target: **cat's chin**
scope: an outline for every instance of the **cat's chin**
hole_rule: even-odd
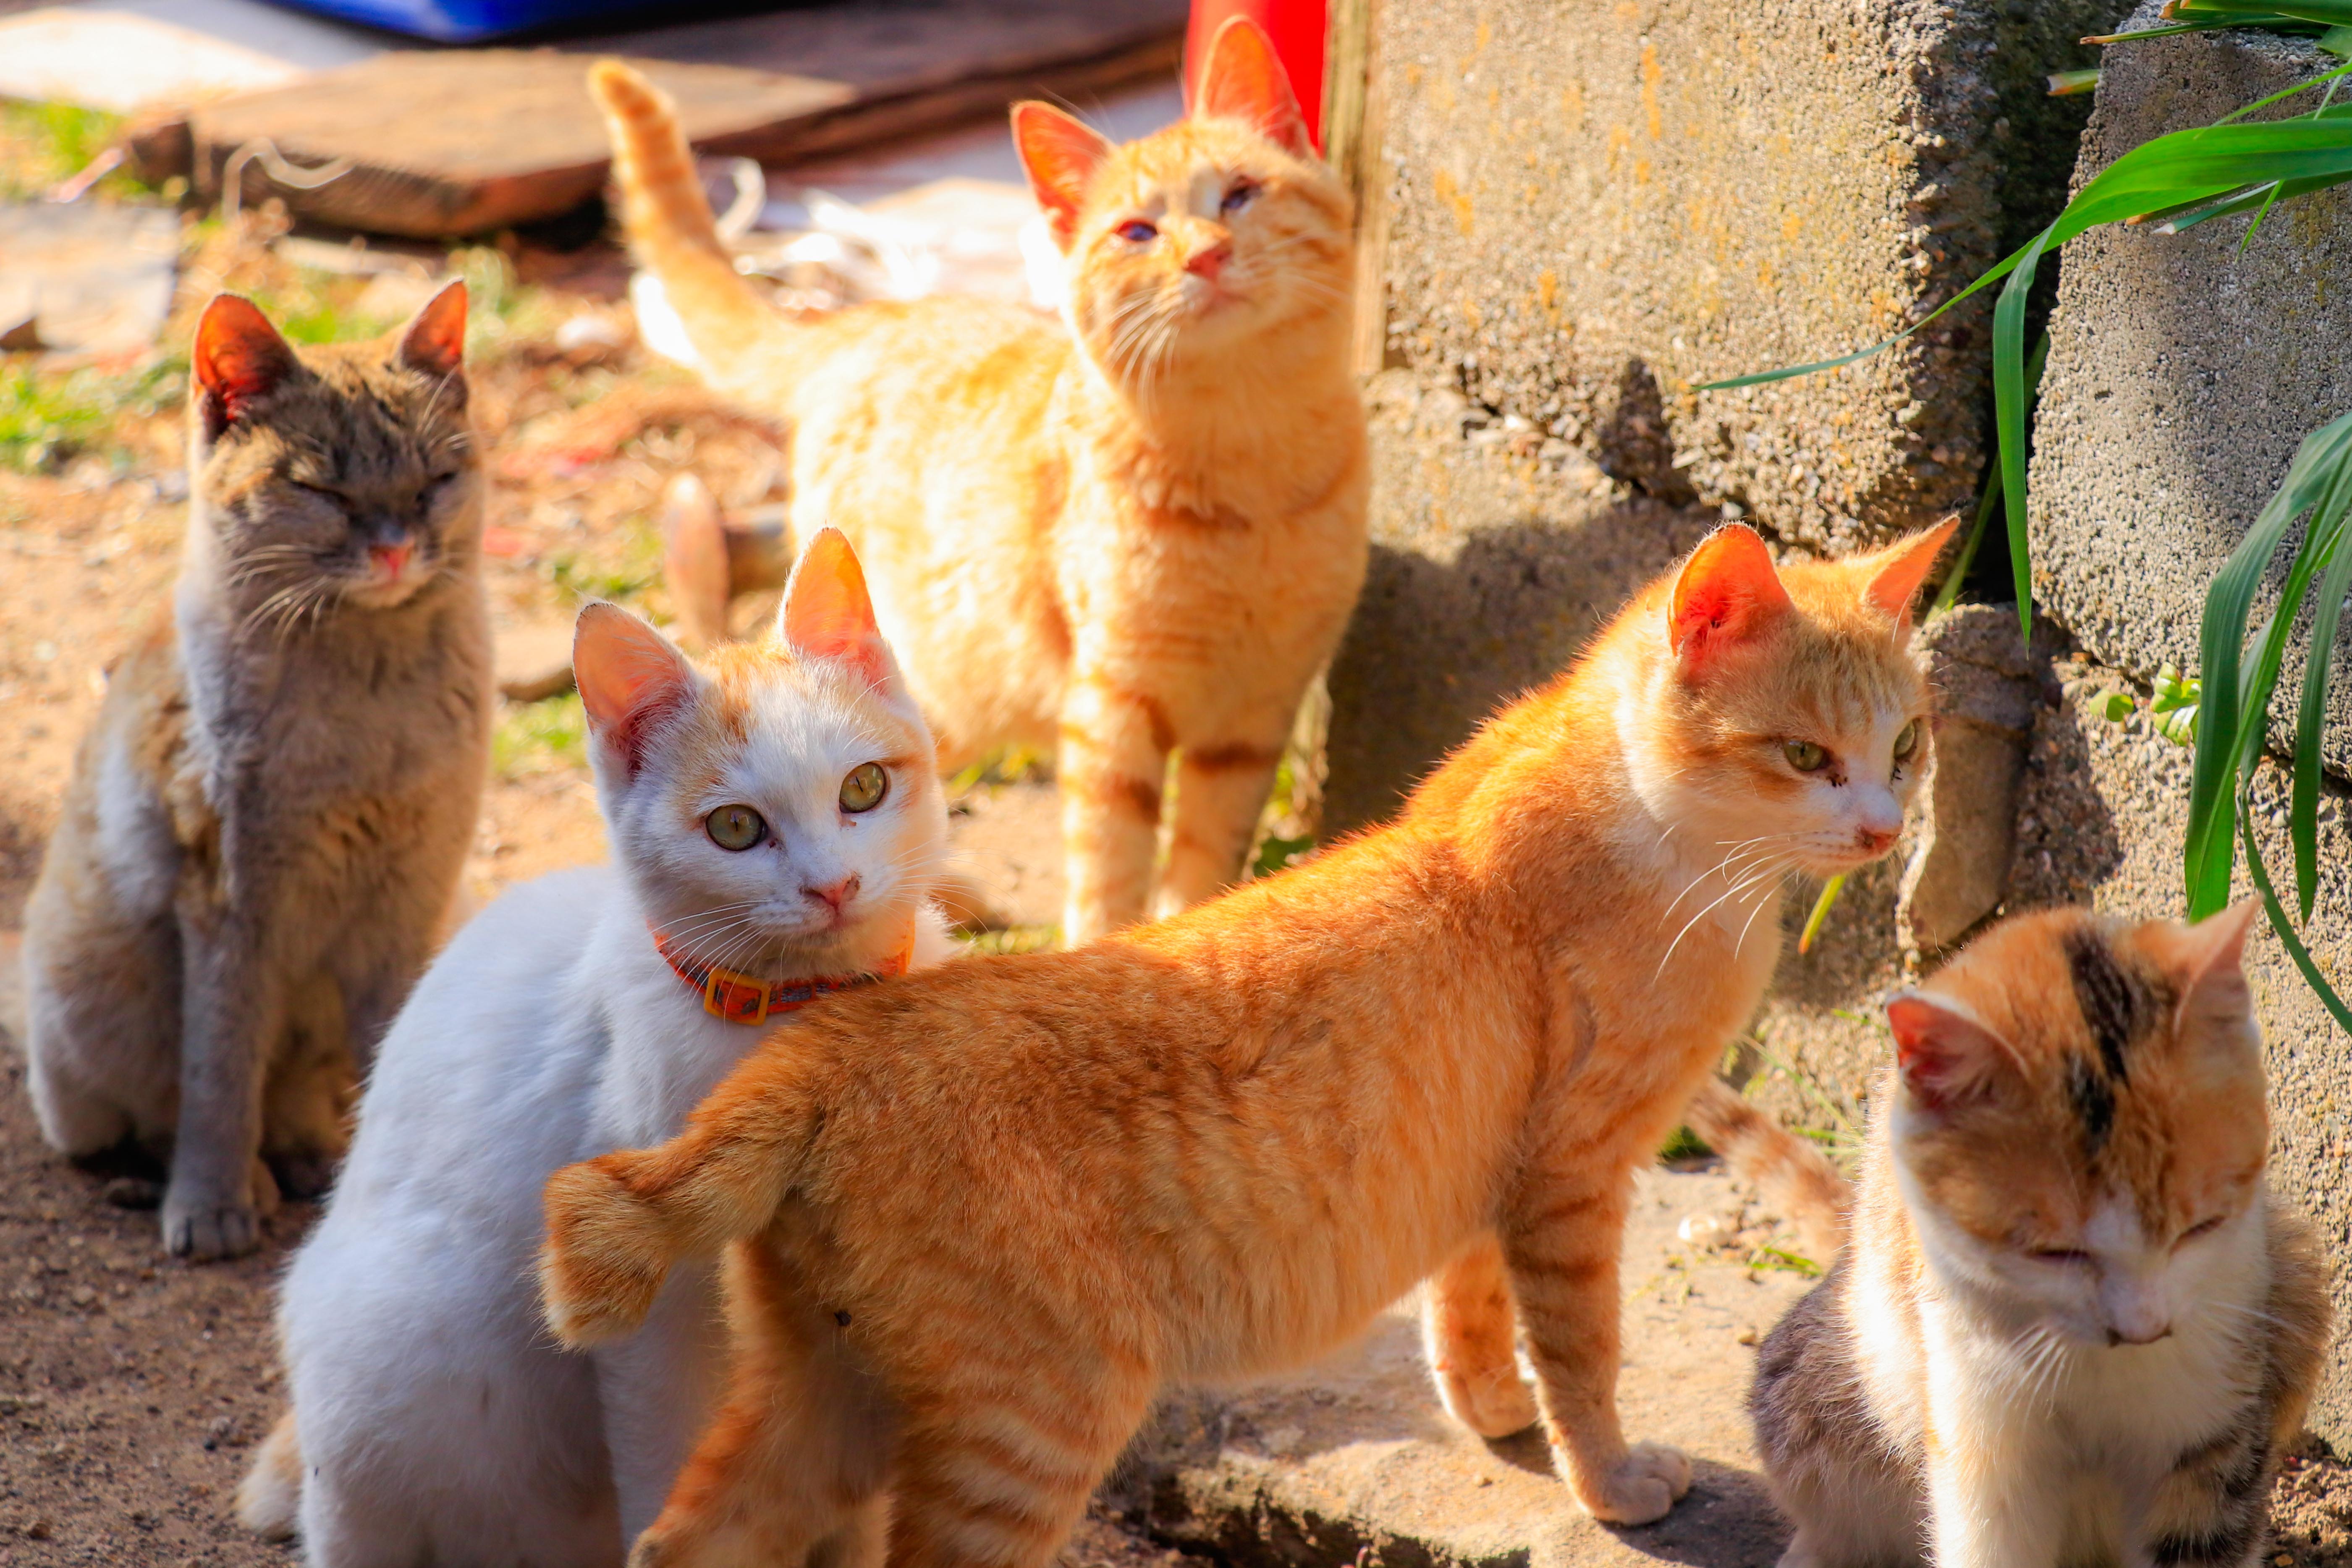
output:
[[[398,607],[413,600],[423,589],[432,575],[429,572],[418,571],[390,581],[357,580],[347,583],[341,589],[341,602],[352,608],[365,610],[385,610]]]

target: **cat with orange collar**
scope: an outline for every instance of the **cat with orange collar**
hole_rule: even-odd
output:
[[[541,1237],[540,1186],[566,1162],[673,1135],[694,1105],[781,1017],[816,996],[941,961],[954,946],[929,898],[940,874],[948,828],[931,737],[876,625],[856,557],[837,531],[814,538],[792,579],[773,643],[720,648],[698,667],[646,624],[607,604],[582,611],[573,656],[614,865],[555,874],[512,890],[471,922],[433,965],[383,1043],[332,1205],[289,1270],[278,1318],[293,1406],[267,1443],[238,1500],[241,1518],[268,1535],[299,1534],[315,1568],[391,1562],[530,1562],[555,1568],[617,1565],[625,1541],[650,1521],[705,1417],[721,1370],[718,1289],[707,1272],[679,1278],[644,1331],[590,1358],[561,1353],[539,1322],[530,1264]]]

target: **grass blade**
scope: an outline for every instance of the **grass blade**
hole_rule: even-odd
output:
[[[2274,890],[2256,845],[2250,802],[2240,801],[2238,815],[2240,828],[2244,839],[2249,874],[2263,901],[2270,922],[2305,980],[2346,1033],[2352,1034],[2352,1012],[2318,970],[2316,963],[2291,923]]]
[[[2306,661],[2297,718],[2290,807],[2290,837],[2293,847],[2299,916],[2305,922],[2311,918],[2316,889],[2316,815],[2327,692],[2333,667],[2336,637],[2347,594],[2352,592],[2352,549],[2346,549],[2347,514],[2352,504],[2352,448],[2347,448],[2333,467],[2332,481],[2315,510],[2302,553],[2326,566],[2315,609],[2310,649]]]
[[[2027,458],[2025,430],[2028,398],[2024,345],[2025,311],[2039,263],[2055,226],[2028,244],[1996,303],[1992,340],[1998,459],[2001,472],[2021,640],[2031,642],[2032,603],[2026,506]]]
[[[2352,443],[2352,415],[2305,438],[2284,481],[2210,585],[2200,624],[2200,676],[2204,700],[2198,729],[2184,869],[2189,917],[2198,921],[2227,904],[2234,840],[2230,814],[2240,762],[2248,742],[2240,726],[2247,705],[2231,697],[2242,692],[2242,655],[2253,597],[2280,542],[2294,519],[2318,500],[2319,478],[2343,460]]]
[[[1846,879],[1843,873],[1830,879],[1824,885],[1801,932],[1798,950],[1801,956],[1808,952],[1843,889]]]

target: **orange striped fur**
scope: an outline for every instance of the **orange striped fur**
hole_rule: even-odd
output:
[[[1156,897],[1163,912],[1209,897],[1237,876],[1302,693],[1337,644],[1367,562],[1365,420],[1348,360],[1352,268],[1349,200],[1311,151],[1264,37],[1244,23],[1220,36],[1193,117],[1119,148],[1043,103],[1015,109],[1014,133],[1070,268],[1069,301],[1060,322],[1024,308],[960,298],[877,304],[788,321],[752,293],[722,249],[670,103],[619,62],[598,63],[589,80],[610,124],[631,243],[667,291],[714,384],[792,426],[796,528],[841,527],[866,564],[879,617],[952,771],[1011,744],[1056,756],[1064,803],[1067,892],[1063,933],[1073,943],[1142,917],[1152,905],[1154,852],[1163,815],[1172,839]],[[1161,797],[1171,752],[1177,760],[1173,810]]]
[[[986,958],[814,1006],[746,1058],[668,1145],[574,1165],[550,1182],[542,1287],[556,1331],[578,1343],[626,1331],[676,1259],[734,1243],[731,1314],[740,1348],[731,1397],[633,1563],[695,1565],[778,1561],[866,1528],[887,1482],[891,1563],[1045,1563],[1164,1383],[1254,1374],[1316,1357],[1437,1270],[1435,1339],[1489,1393],[1514,1389],[1512,1308],[1524,1322],[1555,1461],[1580,1504],[1606,1520],[1655,1519],[1689,1483],[1681,1455],[1623,1438],[1615,1415],[1619,1237],[1631,1182],[1760,996],[1779,946],[1779,871],[1850,869],[1882,852],[1925,755],[1927,689],[1907,645],[1907,603],[1948,530],[1853,563],[1774,568],[1753,532],[1727,529],[1636,600],[1569,674],[1498,715],[1419,789],[1396,823],[1202,907],[1071,952]],[[1832,760],[1801,774],[1786,755],[1801,740]]]

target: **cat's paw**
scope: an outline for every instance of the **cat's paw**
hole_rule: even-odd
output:
[[[282,1152],[266,1156],[277,1187],[281,1195],[299,1202],[322,1198],[330,1189],[340,1162],[336,1154],[316,1151],[297,1152]]]
[[[1484,1438],[1501,1438],[1527,1429],[1540,1417],[1534,1394],[1520,1376],[1515,1361],[1497,1366],[1465,1374],[1448,1366],[1436,1372],[1436,1380],[1445,1409],[1458,1422]]]
[[[1648,1523],[1663,1517],[1690,1488],[1692,1474],[1690,1460],[1681,1451],[1663,1444],[1642,1443],[1632,1446],[1624,1458],[1601,1478],[1597,1489],[1577,1488],[1579,1503],[1595,1518],[1608,1522],[1630,1525]]]
[[[177,1191],[166,1193],[162,1210],[162,1234],[167,1254],[198,1263],[242,1257],[257,1249],[261,1241],[261,1215],[255,1206],[247,1203],[184,1198]]]

